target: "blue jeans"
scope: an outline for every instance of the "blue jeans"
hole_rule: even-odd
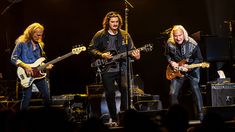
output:
[[[39,79],[41,80],[36,80],[33,82],[41,93],[42,95],[44,106],[49,106],[50,104],[50,94],[48,84],[49,83],[45,80],[47,79]],[[20,108],[20,110],[26,110],[28,107],[31,99],[32,93],[32,84],[31,86],[27,88],[23,88],[22,93],[22,98]]]
[[[188,80],[190,82],[190,86],[192,90],[195,100],[196,98],[197,109],[198,107],[198,112],[199,114],[203,112],[202,107],[203,109],[203,102],[201,92],[199,86],[199,78],[200,80],[199,73],[199,69],[195,69],[194,75],[196,75],[196,77],[187,76],[187,75],[181,78],[176,78],[172,80],[171,79],[170,92],[170,97],[171,105],[180,103],[178,101],[179,90],[180,91],[185,81]]]

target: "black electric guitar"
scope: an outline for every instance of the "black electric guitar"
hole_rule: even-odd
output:
[[[186,60],[183,60],[179,62],[178,61],[179,67],[178,69],[173,69],[171,65],[169,63],[166,70],[166,78],[169,80],[171,80],[177,77],[184,77],[184,72],[182,72],[181,68],[185,63],[186,65]],[[186,66],[183,66],[189,69],[196,68],[196,67],[209,68],[210,64],[206,62],[202,62],[202,63],[195,64],[191,64]]]
[[[114,64],[117,60],[125,58],[127,55],[127,53],[125,52],[117,54],[115,54],[113,52],[113,57],[110,59],[98,59],[91,63],[91,67],[98,67],[102,70],[100,71],[103,72],[105,71]],[[153,45],[151,44],[147,44],[142,47],[138,48],[138,50],[148,52],[152,51],[153,47]],[[130,55],[133,51],[134,50],[130,50],[129,52],[128,50],[128,55]]]
[[[43,72],[43,71],[49,64],[53,64],[62,60],[72,55],[76,54],[80,54],[81,51],[85,51],[87,47],[81,46],[77,48],[73,48],[72,51],[62,56],[55,58],[57,59],[52,60],[47,63],[43,64],[43,61],[45,61],[45,58],[43,57],[40,58],[33,63],[32,64],[28,64],[33,70],[33,74],[31,76],[27,75],[24,68],[20,67],[17,68],[17,75],[20,80],[20,82],[23,88],[26,88],[32,85],[33,81],[37,79],[41,79],[46,77],[46,73]]]

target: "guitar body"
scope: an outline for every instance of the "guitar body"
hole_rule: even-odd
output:
[[[173,69],[173,67],[169,64],[168,64],[166,72],[166,78],[169,80],[171,80],[175,78],[176,77],[183,77],[184,75],[180,72],[182,71]],[[178,63],[180,65],[178,66],[183,66],[186,62],[187,61],[183,60]]]
[[[28,64],[29,66],[33,68],[33,74],[32,76],[28,76],[26,73],[24,68],[20,67],[17,68],[17,75],[20,80],[21,85],[25,88],[26,88],[32,85],[33,81],[37,79],[41,79],[46,77],[46,73],[42,73],[44,72],[38,70],[37,67],[41,65],[44,60],[45,62],[45,58],[43,57],[40,58],[32,64]]]
[[[102,71],[100,72],[105,72],[106,71],[111,67],[112,67],[116,66],[117,62],[114,60],[116,55],[117,55],[117,52],[113,50],[112,51],[108,51],[114,56],[114,58],[108,59],[98,59],[94,61],[91,65],[91,67],[97,67]]]
[[[171,80],[177,77],[184,77],[184,73],[181,72],[183,71],[173,69],[173,68],[169,63],[166,70],[166,78],[169,80]],[[201,63],[188,65],[186,66],[189,70],[193,68],[200,67],[205,68],[209,68],[210,65],[208,64],[210,63],[204,62]],[[185,60],[181,60],[183,61],[178,62],[179,67],[181,67],[186,64],[187,61]]]
[[[103,65],[99,66],[99,67],[101,71],[101,72],[105,72],[111,68],[113,68],[117,67],[118,63],[117,65],[117,62],[112,62],[112,63],[105,65]]]
[[[57,59],[51,60],[51,61],[47,63],[42,65],[43,61],[47,60],[43,57],[42,57],[37,60],[32,64],[28,64],[33,70],[33,75],[29,76],[26,73],[24,68],[20,67],[17,68],[17,75],[20,80],[20,82],[24,89],[32,85],[33,81],[37,79],[41,79],[46,77],[46,73],[41,72],[50,64],[53,64],[62,60],[72,55],[77,54],[77,56],[81,52],[86,50],[86,47],[84,46],[78,46],[80,47],[73,48],[72,51],[62,56],[55,58]]]

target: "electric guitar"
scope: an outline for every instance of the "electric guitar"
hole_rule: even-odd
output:
[[[125,58],[127,55],[127,53],[125,52],[121,53],[115,55],[115,53],[112,53],[113,57],[110,59],[98,59],[91,63],[91,67],[98,67],[102,70],[100,71],[103,72],[105,71],[114,64],[117,60]],[[153,47],[153,45],[151,44],[147,44],[142,47],[138,48],[138,50],[142,51],[146,51],[147,52],[152,51]],[[128,55],[130,55],[133,51],[133,50],[129,50],[131,51],[128,51]],[[134,51],[135,50],[136,50],[135,48]]]
[[[43,72],[43,71],[49,64],[53,64],[62,60],[75,54],[81,54],[79,53],[86,50],[86,47],[82,46],[75,48],[72,49],[72,51],[62,56],[55,58],[57,59],[52,60],[47,63],[43,64],[43,61],[47,60],[43,57],[40,58],[33,63],[32,64],[28,64],[33,70],[33,74],[29,76],[29,75],[26,74],[25,69],[19,66],[17,69],[17,75],[20,80],[20,82],[23,88],[26,88],[32,85],[33,81],[37,79],[41,79],[46,77],[46,73]]]
[[[182,69],[183,66],[186,62],[186,60],[183,60],[179,62],[178,61],[179,67],[178,69],[173,69],[171,65],[169,63],[166,70],[166,78],[169,80],[171,80],[177,77],[184,77],[184,72],[183,74]],[[206,62],[202,62],[202,63],[195,64],[191,64],[183,67],[189,68],[187,69],[192,69],[197,67],[208,68],[209,68],[210,64]]]

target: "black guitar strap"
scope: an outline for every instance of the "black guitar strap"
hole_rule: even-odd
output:
[[[41,45],[41,44],[38,43],[39,46],[41,51],[41,56],[45,58],[46,58],[45,63],[47,60],[46,54]],[[43,71],[46,72],[46,78],[48,81],[49,83],[48,77],[49,79],[49,70],[44,69]]]
[[[38,44],[40,48],[41,52],[41,56],[46,58],[47,60],[45,52],[42,47],[41,44]]]

